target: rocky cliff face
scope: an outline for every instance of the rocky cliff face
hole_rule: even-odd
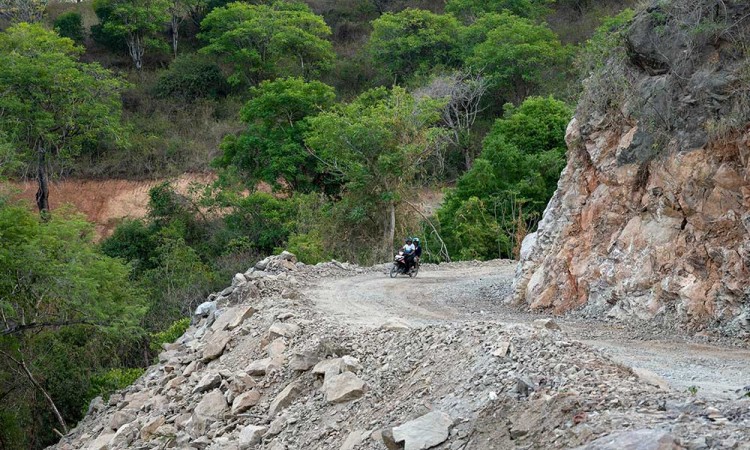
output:
[[[567,130],[568,163],[537,232],[524,240],[522,259],[514,285],[514,299],[535,309],[547,309],[562,312],[574,309],[597,316],[609,315],[619,318],[661,319],[694,329],[717,328],[732,334],[747,334],[750,317],[750,177],[750,61],[747,55],[750,4],[744,1],[676,0],[655,2],[635,15],[606,57],[606,63],[587,81],[587,92]]]

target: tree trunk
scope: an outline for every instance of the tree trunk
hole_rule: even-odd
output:
[[[38,389],[43,395],[47,401],[53,413],[63,429],[63,434],[67,434],[68,428],[66,423],[51,397],[43,387],[35,378],[26,364],[22,356],[18,360],[9,354],[0,350],[0,354],[2,354],[22,369],[34,387]]]
[[[470,146],[469,148],[464,149],[465,167],[466,171],[470,170],[473,164],[473,157]]]
[[[38,156],[37,178],[38,184],[38,190],[36,194],[36,203],[41,216],[44,218],[49,215],[49,203],[48,198],[49,194],[48,181],[46,170],[46,150],[40,145],[37,150]]]
[[[127,40],[127,44],[130,56],[137,70],[141,71],[142,67],[142,61],[145,49],[144,48],[142,40],[142,35],[134,34],[129,36]]]
[[[385,220],[383,250],[384,257],[388,260],[392,257],[391,253],[393,249],[393,244],[395,236],[395,202],[391,201],[387,204],[388,208],[387,213]]]
[[[179,17],[173,14],[171,21],[172,43],[173,51],[175,59],[177,56],[178,45],[179,29]]]

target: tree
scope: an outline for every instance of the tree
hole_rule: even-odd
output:
[[[451,13],[469,22],[473,22],[482,15],[488,13],[499,13],[508,12],[517,16],[532,19],[537,19],[545,15],[550,11],[548,6],[556,0],[448,0],[445,7],[446,13]]]
[[[250,89],[250,99],[241,111],[242,121],[248,124],[248,129],[240,135],[228,137],[222,144],[223,156],[215,163],[220,167],[232,167],[240,171],[247,186],[254,188],[258,181],[264,181],[279,189],[308,192],[314,190],[324,190],[327,179],[324,171],[319,170],[317,161],[304,147],[303,136],[308,127],[308,122],[304,120],[330,108],[335,100],[335,94],[332,88],[319,81],[306,82],[300,78],[284,78],[271,81],[264,81],[258,86]]]
[[[42,214],[49,212],[48,170],[53,158],[59,163],[76,155],[85,141],[98,139],[106,135],[116,135],[119,130],[121,107],[120,92],[124,84],[97,64],[85,64],[76,60],[82,51],[70,39],[62,38],[38,25],[20,24],[11,27],[0,35],[0,129],[15,147],[21,161],[36,173],[38,183],[37,206]]]
[[[431,12],[417,9],[409,9],[396,13],[386,13],[374,21],[369,43],[369,50],[376,64],[397,80],[407,78],[415,73],[431,71],[436,67],[455,67],[460,63],[459,46],[459,36],[460,24],[453,16],[435,14]]]
[[[102,0],[95,3],[96,8],[106,11],[106,18],[99,16],[103,23],[102,30],[114,36],[123,36],[127,45],[128,53],[131,58],[136,69],[141,71],[143,64],[143,59],[146,49],[150,47],[160,47],[164,44],[157,38],[158,34],[169,20],[167,0]]]
[[[306,135],[305,142],[330,172],[341,176],[344,181],[344,197],[348,197],[346,204],[350,205],[350,218],[359,217],[371,222],[365,232],[371,235],[378,230],[382,233],[379,256],[383,258],[390,258],[398,219],[396,213],[399,206],[414,186],[415,179],[424,160],[436,150],[436,146],[441,140],[435,138],[438,131],[435,127],[440,122],[440,103],[429,99],[417,100],[401,88],[396,87],[390,92],[382,88],[366,92],[353,102],[338,109],[320,114],[310,119],[310,129]]]
[[[474,74],[469,71],[458,70],[449,74],[435,76],[428,85],[416,91],[414,95],[446,100],[442,113],[442,124],[450,131],[446,135],[452,145],[462,152],[466,170],[470,169],[475,155],[471,140],[471,132],[478,115],[482,110],[481,101],[487,89],[487,82],[484,76],[480,74]]]
[[[198,36],[208,44],[200,51],[209,54],[218,55],[234,69],[227,81],[235,85],[251,85],[283,74],[313,77],[330,68],[335,57],[331,43],[327,39],[331,32],[321,17],[315,14],[304,4],[278,1],[270,5],[254,5],[238,2],[212,10],[201,23],[202,32]]]
[[[76,12],[67,12],[57,17],[54,22],[54,28],[60,36],[70,38],[77,44],[82,45],[85,38],[81,15]]]
[[[538,25],[526,19],[507,13],[487,15],[466,30],[467,42],[477,39],[478,45],[468,47],[467,65],[476,70],[482,70],[487,76],[492,89],[504,99],[519,102],[548,83],[555,69],[564,74],[563,65],[567,58],[568,53],[556,36],[546,25]]]
[[[485,139],[480,157],[476,159],[471,169],[460,178],[455,189],[449,191],[443,204],[437,214],[443,235],[451,253],[460,255],[465,258],[484,258],[513,257],[521,238],[519,234],[532,226],[539,217],[556,189],[556,185],[565,162],[565,128],[572,113],[564,103],[551,98],[531,97],[518,107],[506,104],[504,117],[497,120],[491,131]],[[487,234],[489,228],[500,232]]]
[[[0,327],[0,388],[5,395],[0,412],[5,413],[5,405],[31,405],[18,402],[32,392],[40,393],[63,433],[67,431],[67,421],[78,419],[85,400],[80,394],[82,386],[75,386],[72,394],[76,397],[65,401],[65,389],[58,389],[55,377],[64,380],[67,374],[55,372],[49,364],[50,345],[67,335],[75,338],[75,342],[51,351],[62,360],[74,358],[78,350],[92,341],[100,346],[98,356],[85,356],[106,359],[106,335],[116,335],[123,341],[130,335],[136,338],[140,332],[137,325],[144,310],[143,296],[128,282],[128,268],[119,261],[99,254],[91,240],[93,227],[78,216],[62,211],[49,221],[41,221],[22,205],[0,198]],[[79,371],[81,367],[69,366],[66,370]],[[27,430],[34,435],[48,430]],[[17,374],[8,380],[3,375]]]
[[[38,22],[42,19],[48,0],[0,0],[0,18],[7,20],[12,23],[19,23],[23,22],[32,23]]]

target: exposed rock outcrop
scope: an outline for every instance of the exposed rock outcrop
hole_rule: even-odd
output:
[[[624,319],[662,320],[666,324],[678,323],[693,329],[716,328],[735,336],[750,332],[750,135],[749,129],[750,63],[745,50],[750,32],[750,4],[744,1],[676,0],[669,2],[658,1],[638,13],[623,33],[622,48],[607,61],[610,79],[590,80],[585,98],[567,129],[568,163],[536,233],[528,236],[522,245],[522,259],[514,285],[514,300],[530,307],[561,312],[576,310],[588,315]]]

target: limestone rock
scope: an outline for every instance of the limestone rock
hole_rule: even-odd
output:
[[[623,450],[627,449],[640,450],[677,450],[679,447],[672,436],[668,432],[661,430],[652,430],[644,429],[642,430],[616,432],[597,439],[584,446],[579,447],[575,450]]]
[[[261,426],[251,425],[243,427],[240,433],[238,443],[240,450],[244,450],[249,449],[260,442],[263,436],[267,432],[267,427]]]
[[[540,319],[534,320],[533,324],[535,327],[542,328],[550,330],[560,331],[561,329],[559,325],[552,319],[547,318],[545,319]]]
[[[653,386],[655,386],[665,391],[669,391],[670,389],[669,383],[663,378],[657,374],[649,370],[643,368],[633,367],[632,369],[635,374],[644,382]]]
[[[310,352],[305,352],[303,353],[297,353],[293,354],[289,362],[289,366],[292,370],[302,372],[309,370],[315,366],[320,360],[316,353]]]
[[[263,358],[265,359],[257,360],[252,362],[245,368],[245,372],[250,375],[259,376],[265,375],[273,366],[274,368],[274,362],[272,358]]]
[[[138,428],[133,423],[129,423],[124,425],[117,431],[112,439],[109,444],[109,448],[129,448],[130,444],[134,441],[138,434]]]
[[[299,330],[299,326],[295,324],[291,323],[277,322],[272,325],[269,329],[268,335],[270,340],[272,340],[281,337],[291,337],[296,334]]]
[[[351,372],[345,372],[331,377],[327,375],[323,386],[323,390],[325,394],[326,401],[333,403],[341,403],[356,399],[364,395],[366,386],[366,383]]]
[[[165,423],[165,417],[160,415],[149,420],[146,423],[140,430],[140,435],[141,439],[147,441],[151,439],[155,434],[156,430],[160,427]]]
[[[269,407],[269,417],[275,417],[278,413],[292,404],[302,391],[301,386],[296,382],[292,382],[278,394]]]
[[[106,433],[104,432],[91,442],[84,448],[87,450],[109,450],[110,446],[110,443],[115,435],[114,433]]]
[[[404,442],[405,446],[405,450],[422,450],[427,449],[442,443],[447,440],[453,421],[450,416],[440,411],[433,411],[416,419],[397,427],[393,428],[393,437],[396,442]]]
[[[202,361],[207,362],[217,358],[224,352],[226,346],[231,339],[231,335],[228,332],[222,331],[213,334],[203,351]]]
[[[227,404],[224,396],[218,388],[206,394],[205,394],[196,407],[194,413],[199,416],[215,418],[221,416],[227,408]]]
[[[243,412],[249,409],[253,406],[257,405],[261,397],[260,393],[257,390],[253,389],[252,390],[245,392],[241,394],[235,398],[232,404],[231,410],[232,414],[238,414]]]
[[[193,393],[202,393],[216,388],[220,386],[222,379],[221,375],[218,373],[207,373],[198,383],[194,389],[193,388]]]
[[[366,438],[368,434],[366,430],[355,430],[348,435],[341,447],[340,450],[353,450],[359,446]]]
[[[109,423],[109,428],[113,430],[118,430],[125,424],[133,422],[136,418],[135,413],[130,411],[116,411],[112,417]]]

